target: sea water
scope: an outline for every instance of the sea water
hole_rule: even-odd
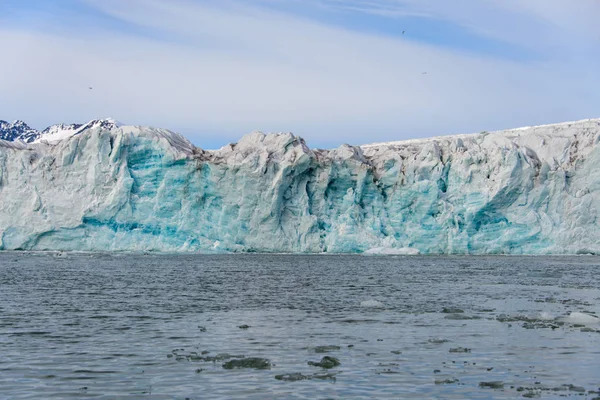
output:
[[[288,398],[309,399],[386,398],[502,399],[525,397],[558,398],[574,396],[600,397],[600,326],[596,318],[600,313],[600,259],[593,257],[460,257],[406,256],[198,255],[35,253],[0,253],[0,398],[13,399],[139,399],[242,399]]]

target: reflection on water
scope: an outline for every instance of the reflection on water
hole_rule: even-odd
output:
[[[185,255],[29,254],[0,252],[0,398],[22,399],[57,398],[150,398],[155,399],[262,398],[491,398],[600,396],[600,325],[594,316],[600,313],[600,259],[589,257],[397,257],[250,255],[215,256]]]

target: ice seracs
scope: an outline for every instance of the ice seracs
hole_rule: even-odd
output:
[[[206,151],[196,147],[182,136],[164,129],[121,125],[111,120],[95,120],[83,125],[63,125],[51,127],[31,144],[19,139],[0,140],[0,249],[247,252],[282,252],[400,254],[600,254],[600,169],[600,119],[528,128],[357,146],[344,145],[332,150],[309,149],[303,139],[290,133],[272,134],[254,132],[219,150]]]

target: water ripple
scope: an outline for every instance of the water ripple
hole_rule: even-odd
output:
[[[593,317],[600,315],[599,260],[593,257],[401,257],[245,255],[225,256],[178,255],[72,254],[63,259],[40,253],[0,253],[0,398],[23,399],[52,398],[138,398],[147,396],[153,399],[374,398],[510,398],[525,397],[599,396],[600,328]]]

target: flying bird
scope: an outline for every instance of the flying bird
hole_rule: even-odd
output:
[[[427,74],[427,72],[422,72],[423,75]]]
[[[92,90],[92,87],[89,87],[89,90]]]
[[[403,29],[402,34],[403,35],[404,35],[405,31]]]

